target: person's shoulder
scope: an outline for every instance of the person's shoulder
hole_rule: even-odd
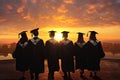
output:
[[[34,40],[32,39],[34,38],[28,40],[28,44],[34,43],[33,42]]]
[[[46,44],[50,43],[50,39],[45,42]]]
[[[58,44],[62,44],[63,40],[62,40],[58,42],[60,43]]]
[[[99,41],[98,44],[101,45],[102,43],[103,42]]]
[[[90,43],[90,41],[87,41],[86,44]]]
[[[73,41],[69,39],[67,40],[72,43],[73,43]]]
[[[78,42],[74,42],[74,45],[78,44],[76,43]]]
[[[84,44],[86,45],[90,45],[91,44],[90,41],[88,41]]]
[[[45,42],[50,42],[52,40],[50,39],[49,39]]]
[[[32,39],[30,39],[29,38],[28,43],[31,42]]]
[[[98,41],[99,43],[103,43],[99,40]]]
[[[41,41],[43,41],[43,39],[41,38],[37,38]]]
[[[19,44],[19,40],[16,44],[17,46]]]

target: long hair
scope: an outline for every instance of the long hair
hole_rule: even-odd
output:
[[[28,41],[28,38],[25,32],[23,35],[22,33],[20,40],[18,41],[22,44],[27,41]]]

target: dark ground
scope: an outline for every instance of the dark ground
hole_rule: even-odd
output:
[[[104,80],[120,80],[120,60],[113,60],[105,59],[101,61],[101,70],[98,74],[101,79]],[[3,60],[1,61],[0,62],[0,80],[18,80],[20,76],[20,73],[15,70],[15,61],[13,60]],[[40,80],[49,80],[47,79],[48,71],[47,64],[45,60],[45,72],[39,75]],[[79,76],[79,70],[76,70],[75,73],[70,74],[72,75],[72,79],[75,80],[82,80]],[[63,76],[61,69],[59,72],[55,72],[55,80],[63,80],[62,76]],[[85,75],[88,79],[89,80],[95,80],[91,78],[90,79],[88,71],[86,69],[85,74]],[[26,77],[27,79],[25,80],[29,80],[29,76],[30,77],[28,72],[26,72]]]

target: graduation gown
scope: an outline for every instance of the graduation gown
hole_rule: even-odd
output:
[[[86,50],[86,43],[84,41],[83,43],[75,42],[74,47],[75,56],[75,60],[76,64],[75,63],[76,69],[86,69],[87,65],[87,61],[86,63],[87,59],[86,61],[87,57],[87,53],[85,52]]]
[[[87,49],[86,50],[88,55],[87,56],[87,64],[88,70],[97,71],[101,70],[100,69],[100,59],[104,57],[105,55],[104,50],[103,52],[102,46],[100,41],[96,40],[96,42],[93,41],[93,40],[89,40],[91,41],[88,41],[86,45],[87,47]]]
[[[73,51],[73,42],[69,40],[62,40],[60,43],[60,53],[61,63],[62,71],[65,72],[74,72],[74,64]]]
[[[46,40],[45,51],[45,52],[48,64],[49,71],[58,71],[59,69],[59,60],[58,47],[58,42],[56,40],[52,39],[51,39],[47,41]]]
[[[29,62],[28,58],[27,49],[26,50],[27,43],[28,42],[26,42],[22,44],[19,42],[16,44],[16,46],[15,50],[12,55],[14,59],[15,57],[16,61],[16,70],[19,71],[24,71],[28,70],[28,64],[29,66],[28,60]]]
[[[30,66],[29,64],[30,71],[32,71],[34,73],[43,73],[44,71],[44,45],[43,40],[38,38],[36,39],[32,38],[34,39],[32,39],[28,41],[28,45],[27,49],[28,48],[29,57],[30,61],[29,59]]]

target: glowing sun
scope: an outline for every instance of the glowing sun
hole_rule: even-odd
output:
[[[55,39],[58,41],[62,40],[62,34],[60,33],[56,33],[55,35]]]

